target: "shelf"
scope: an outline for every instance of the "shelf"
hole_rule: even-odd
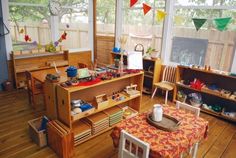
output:
[[[154,58],[156,59],[152,58],[151,59],[143,58],[143,59],[143,60],[152,61],[160,60],[160,58]],[[118,53],[111,52],[111,54],[117,55],[121,55],[122,54]],[[127,56],[127,54],[124,54],[124,56]]]
[[[234,76],[232,76],[224,74],[217,73],[217,72],[213,70],[209,71],[203,70],[205,69],[193,68],[186,66],[179,65],[178,67],[192,70],[205,73],[209,74],[216,75],[229,78],[236,79],[236,77]]]
[[[212,111],[201,108],[201,111],[205,113],[210,114],[214,116],[221,117],[221,118],[235,122],[236,122],[236,118],[229,117],[220,113],[219,113]]]
[[[108,97],[108,106],[106,106],[102,108],[96,109],[92,112],[90,113],[85,113],[85,115],[80,115],[80,114],[72,116],[71,117],[72,121],[74,122],[82,118],[95,114],[104,110],[120,104],[124,103],[136,98],[141,96],[141,94],[136,95],[131,97],[129,97],[126,95],[122,93],[119,95],[122,96],[126,97],[126,99],[119,101],[115,101],[110,97]]]
[[[100,86],[106,84],[107,84],[118,81],[125,79],[131,78],[132,77],[136,77],[137,75],[141,75],[144,73],[142,72],[137,72],[139,73],[128,74],[121,77],[110,79],[112,80],[106,80],[99,82],[99,83],[87,86],[76,86],[67,88],[63,87],[62,88],[68,91],[69,93],[74,92],[81,90],[88,89],[92,87],[95,87]],[[62,87],[60,85],[58,86]]]
[[[91,137],[85,138],[85,139],[74,144],[74,146],[76,146],[85,142],[99,135],[101,135],[101,134],[110,130],[113,128],[114,128],[115,125],[112,126],[107,128],[103,130],[96,134],[89,136]]]
[[[46,56],[50,56],[62,54],[65,52],[61,51],[58,51],[60,52],[54,52],[50,53],[52,52],[42,53],[34,53],[28,54],[14,55],[14,59],[18,59],[33,58]]]
[[[204,89],[200,90],[192,88],[189,86],[185,85],[181,83],[176,83],[176,85],[180,87],[189,89],[194,91],[203,93],[211,95],[222,98],[223,99],[231,101],[236,102],[236,100],[225,97],[220,95],[220,93],[217,93],[211,90],[209,90],[205,91]]]

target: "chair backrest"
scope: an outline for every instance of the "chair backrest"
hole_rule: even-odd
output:
[[[176,79],[176,67],[170,66],[165,66],[163,73],[162,80],[163,81],[167,81],[173,83],[175,83]]]
[[[30,90],[32,89],[32,77],[30,72],[29,71],[25,71],[26,81],[27,85],[27,89]]]
[[[192,113],[196,115],[195,116],[199,117],[200,113],[200,108],[192,106],[188,104],[178,101],[176,101],[176,108],[179,109],[183,109]]]
[[[149,157],[150,145],[148,143],[144,142],[141,140],[137,138],[123,130],[122,129],[120,137],[119,150],[119,158],[147,158]]]

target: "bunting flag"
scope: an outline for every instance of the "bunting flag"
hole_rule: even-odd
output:
[[[151,9],[152,8],[148,5],[144,3],[143,4],[143,11],[145,16]]]
[[[157,14],[156,17],[158,22],[163,21],[163,20],[167,14],[166,12],[159,10],[157,10]]]
[[[29,41],[30,43],[32,39],[31,39],[29,35],[25,35],[24,38],[24,39],[27,43]]]
[[[217,30],[222,31],[226,30],[228,25],[231,21],[232,18],[230,17],[226,17],[228,18],[220,18],[214,19],[214,24]]]
[[[192,19],[194,24],[197,31],[202,27],[207,20],[207,19],[193,18]]]
[[[178,25],[182,25],[185,21],[185,19],[181,16],[175,16],[174,19],[175,24]]]
[[[138,1],[139,0],[130,0],[130,7],[133,7]]]

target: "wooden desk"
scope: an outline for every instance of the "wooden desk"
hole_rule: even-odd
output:
[[[50,81],[45,80],[47,74],[55,74],[56,72],[54,68],[42,70],[30,72],[31,73],[31,77],[33,81],[32,83],[35,83],[35,81],[40,82],[42,85],[43,83],[44,99],[46,110],[46,115],[51,119],[55,119],[57,118],[57,114],[56,97],[56,86],[59,82],[60,83],[64,82],[68,80],[66,72],[67,67],[60,67],[59,66],[58,71],[60,71],[60,81],[55,83],[51,83]],[[33,84],[32,86],[34,86]]]
[[[121,123],[116,126],[111,134],[115,147],[118,147],[119,142],[120,132],[122,129],[133,135],[141,140],[150,144],[150,157],[156,158],[163,157],[180,157],[181,153],[186,152],[194,144],[205,138],[206,138],[208,129],[208,122],[203,119],[192,114],[176,108],[172,106],[167,106],[166,104],[163,108],[164,113],[169,115],[181,121],[179,129],[173,132],[168,132],[158,129],[150,124],[146,121],[147,113],[149,112],[142,113],[130,119],[122,121]]]
[[[34,71],[30,72],[32,77],[32,79],[33,79],[43,84],[45,81],[46,75],[49,74],[55,74],[56,72],[54,68],[50,68],[50,69],[41,70],[37,71]],[[56,69],[61,72],[59,73],[61,73],[60,82],[64,82],[67,81],[67,76],[65,70],[66,72],[67,67],[60,67]]]

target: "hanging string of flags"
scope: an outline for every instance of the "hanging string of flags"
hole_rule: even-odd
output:
[[[213,19],[213,21],[210,19],[194,18],[192,18],[192,20],[197,31],[208,21],[210,24],[213,23],[213,25],[216,29],[220,31],[224,31],[227,30],[227,27],[232,20],[232,17],[229,17],[225,18],[217,18]]]
[[[232,17],[228,17],[226,18],[216,18],[212,21],[208,19],[202,18],[192,18],[193,23],[197,31],[208,21],[210,24],[214,24],[213,25],[217,30],[222,31],[227,30],[227,28],[228,24],[232,21]],[[158,22],[162,22],[167,14],[167,13],[161,10],[157,10],[156,13],[156,19]],[[176,16],[175,15],[174,20],[177,25],[180,25],[184,23],[185,21],[185,19],[181,16]],[[145,16],[152,8],[152,7],[145,3],[142,3],[143,8],[143,12]],[[138,1],[139,0],[130,0],[130,7],[133,7]]]

